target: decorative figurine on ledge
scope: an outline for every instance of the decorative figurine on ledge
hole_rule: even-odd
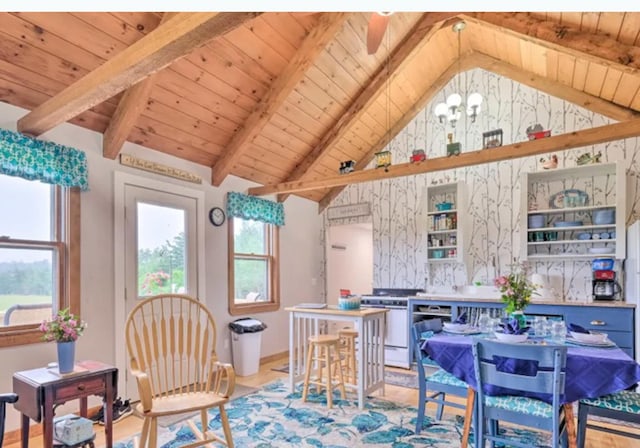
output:
[[[536,125],[529,126],[526,131],[529,140],[535,140],[550,137],[552,132],[549,130],[543,130],[542,124],[534,124]]]
[[[558,163],[558,159],[556,155],[555,154],[550,156],[548,160],[544,158],[541,158],[540,161],[542,164],[543,169],[553,169],[557,168]]]
[[[376,164],[376,168],[385,168],[385,172],[388,171],[388,168],[391,164],[391,152],[389,151],[380,151],[382,152],[375,153]]]
[[[449,141],[449,142],[446,147],[447,149],[447,156],[458,155],[461,153],[461,144],[458,142],[453,143],[453,134],[448,132],[447,137]]]
[[[596,154],[585,153],[578,157],[576,160],[577,165],[584,165],[594,163],[600,163],[601,155],[602,157],[601,151],[600,151]]]
[[[340,162],[339,174],[346,174],[351,172],[354,171],[356,162],[353,160],[348,160],[350,161],[346,161]]]
[[[483,133],[483,149],[495,148],[503,145],[503,129],[497,129],[489,131]]]
[[[410,160],[411,163],[415,163],[420,162],[426,160],[426,156],[425,151],[420,149],[421,150],[413,150]]]

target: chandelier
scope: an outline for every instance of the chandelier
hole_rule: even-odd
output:
[[[453,93],[447,97],[446,102],[441,102],[435,106],[434,112],[441,123],[449,122],[453,128],[461,116],[461,112],[465,110],[465,106],[462,101],[462,96],[458,93]],[[469,95],[466,102],[466,112],[470,119],[473,124],[481,110],[481,106],[483,99],[480,93],[474,92]],[[457,91],[460,92],[461,58],[461,33],[466,25],[464,21],[459,21],[453,25],[452,30],[457,33],[458,47],[458,86]]]

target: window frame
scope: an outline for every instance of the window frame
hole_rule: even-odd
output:
[[[52,209],[53,237],[51,242],[5,238],[1,240],[4,247],[31,247],[39,249],[46,248],[57,249],[57,266],[53,266],[57,277],[58,309],[63,309],[69,307],[72,313],[80,316],[80,232],[81,228],[80,217],[80,188],[65,188],[58,186],[52,186]],[[0,348],[18,346],[44,342],[39,327],[40,323],[33,323],[0,328]]]
[[[238,217],[229,217],[228,221],[228,308],[230,315],[243,315],[253,313],[257,313],[275,311],[280,309],[279,255],[279,227],[273,224],[266,223],[262,223],[265,227],[265,246],[267,255],[238,253],[235,252],[234,223],[234,219],[245,219]],[[239,256],[244,259],[266,259],[267,263],[269,287],[269,301],[240,304],[235,304],[235,259]]]

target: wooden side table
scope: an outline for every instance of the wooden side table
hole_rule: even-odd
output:
[[[43,448],[49,448],[53,446],[53,420],[55,407],[70,400],[80,399],[80,413],[81,417],[87,417],[87,397],[91,395],[98,395],[103,396],[105,423],[106,448],[112,448],[113,439],[112,425],[113,411],[113,404],[117,389],[117,368],[97,361],[85,361],[76,363],[74,372],[62,375],[48,368],[41,368],[13,373],[13,391],[19,395],[19,400],[13,406],[22,413],[21,430],[21,448],[28,448],[29,430],[29,419],[43,423]]]

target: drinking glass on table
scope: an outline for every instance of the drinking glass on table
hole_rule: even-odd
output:
[[[533,327],[534,333],[536,337],[543,337],[547,334],[546,331],[546,317],[542,316],[535,316],[533,323]]]
[[[551,337],[553,342],[560,343],[564,343],[566,338],[566,327],[564,321],[559,320],[557,321],[553,321],[551,325]]]
[[[488,313],[483,313],[479,316],[478,320],[478,324],[479,330],[482,333],[490,333],[492,330],[492,320]]]

